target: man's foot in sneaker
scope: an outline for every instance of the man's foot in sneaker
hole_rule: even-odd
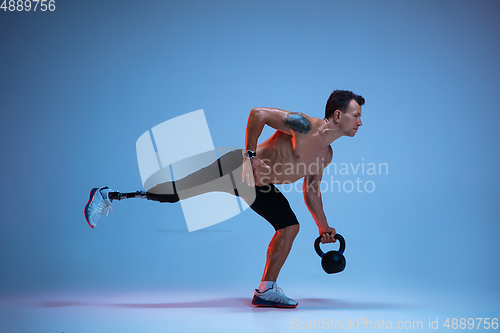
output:
[[[95,227],[102,214],[106,211],[106,215],[112,207],[112,201],[109,197],[109,193],[113,191],[107,187],[103,187],[99,188],[93,188],[90,192],[89,199],[84,209],[84,214],[87,222],[91,228]]]
[[[252,301],[252,305],[269,307],[288,308],[294,308],[299,304],[296,301],[286,296],[281,289],[275,283],[273,287],[260,293],[259,289],[255,289],[254,296]]]

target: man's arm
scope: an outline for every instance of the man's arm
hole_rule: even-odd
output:
[[[331,148],[329,148],[326,162],[320,170],[315,174],[306,176],[304,179],[303,188],[303,192],[305,203],[318,227],[322,243],[330,243],[337,241],[334,237],[336,233],[336,229],[329,227],[323,208],[320,186],[324,168],[331,162],[333,154]]]
[[[275,108],[268,108],[260,107],[258,108],[253,108],[250,113],[247,124],[245,146],[247,150],[255,151],[258,139],[265,125],[267,125],[275,129],[291,135],[304,133],[308,133],[311,129],[311,122],[308,116],[301,113],[291,112]]]

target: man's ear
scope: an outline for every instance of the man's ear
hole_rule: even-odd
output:
[[[333,117],[334,123],[336,123],[340,122],[341,116],[342,116],[342,112],[338,109],[334,111],[334,113]]]

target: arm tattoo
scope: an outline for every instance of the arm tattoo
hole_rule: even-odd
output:
[[[304,134],[308,133],[311,129],[311,123],[303,114],[299,113],[292,112],[287,115],[287,116],[285,120],[286,125],[293,131]]]

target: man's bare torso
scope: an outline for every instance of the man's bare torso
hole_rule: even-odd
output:
[[[295,133],[291,135],[282,131],[278,130],[270,137],[257,147],[257,156],[271,168],[267,169],[261,169],[256,184],[260,186],[271,183],[278,184],[291,183],[296,181],[305,176],[315,174],[322,168],[326,167],[332,158],[332,150],[330,146],[324,143],[320,127],[323,122],[321,119],[309,117],[304,115],[310,123],[311,129],[306,133]]]

